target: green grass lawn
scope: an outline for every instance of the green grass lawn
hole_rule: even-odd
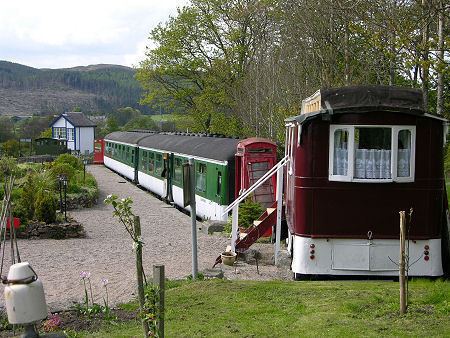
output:
[[[410,282],[409,312],[403,316],[398,315],[398,303],[399,287],[398,283],[389,281],[310,281],[306,282],[274,281],[267,282],[211,280],[179,284],[166,291],[166,319],[165,324],[167,337],[283,337],[318,336],[341,337],[357,336],[382,337],[390,336],[439,337],[450,337],[450,281],[440,281],[419,280]],[[107,326],[95,333],[86,333],[76,336],[89,337],[142,337],[140,322],[134,321],[124,324]],[[134,309],[136,304],[130,303],[125,306]]]

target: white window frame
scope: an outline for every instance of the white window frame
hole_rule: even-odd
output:
[[[393,152],[392,165],[392,177],[395,182],[414,182],[415,176],[415,160],[416,138],[416,126],[392,126],[392,134],[393,144],[395,142],[395,152]],[[398,174],[398,135],[401,130],[406,130],[410,131],[411,135],[411,146],[410,169],[410,176],[405,177],[401,177],[397,176]]]
[[[67,136],[66,129],[65,127],[54,127],[54,135],[56,139],[61,139],[66,140]]]
[[[385,183],[396,182],[401,183],[414,182],[415,176],[415,161],[416,139],[416,126],[398,125],[330,125],[329,140],[329,181],[353,182],[366,183]],[[391,128],[391,179],[366,179],[354,178],[354,163],[355,145],[354,141],[355,132],[355,128]],[[348,132],[348,166],[347,175],[333,175],[334,153],[334,134],[336,130],[344,130]],[[397,177],[398,157],[398,135],[401,130],[409,130],[411,133],[411,147],[410,170],[410,176],[406,177]]]

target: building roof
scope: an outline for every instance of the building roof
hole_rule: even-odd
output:
[[[96,124],[87,118],[83,113],[79,112],[66,112],[61,114],[55,119],[54,119],[50,125],[51,126],[58,121],[61,117],[66,119],[69,122],[75,127],[96,127]]]

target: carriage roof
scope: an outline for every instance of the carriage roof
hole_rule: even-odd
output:
[[[201,134],[190,134],[192,135],[173,133],[158,133],[142,139],[139,143],[139,146],[171,152],[217,160],[222,161],[227,161],[234,158],[239,140],[240,139],[212,136],[208,136]]]
[[[233,158],[236,153],[237,145],[241,140],[234,138],[230,138],[219,136],[213,136],[202,134],[168,133],[162,133],[146,131],[129,131],[125,132],[114,132],[109,134],[104,138],[107,140],[126,143],[148,148],[194,156],[221,161],[227,161]]]
[[[442,120],[443,122],[447,120],[438,116],[427,114],[423,107],[423,98],[422,91],[417,89],[389,86],[349,86],[347,87],[328,89],[322,89],[302,102],[302,114],[286,119],[287,124],[294,121],[301,124],[309,120],[319,117],[329,118],[333,114],[353,113],[361,114],[365,113],[385,111],[413,115]],[[313,110],[307,108],[313,107]]]
[[[139,141],[143,138],[147,137],[152,134],[148,132],[123,131],[117,131],[109,134],[105,136],[105,140],[115,141],[134,145],[137,145]]]

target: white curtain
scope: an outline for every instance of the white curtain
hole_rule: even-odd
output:
[[[391,150],[363,149],[356,149],[355,154],[355,170],[354,177],[361,179],[391,179]]]
[[[348,172],[348,150],[345,148],[335,148],[334,151],[333,175],[341,175],[346,176]]]
[[[410,175],[410,149],[400,149],[399,148],[398,153],[397,175],[399,177],[409,177]]]

